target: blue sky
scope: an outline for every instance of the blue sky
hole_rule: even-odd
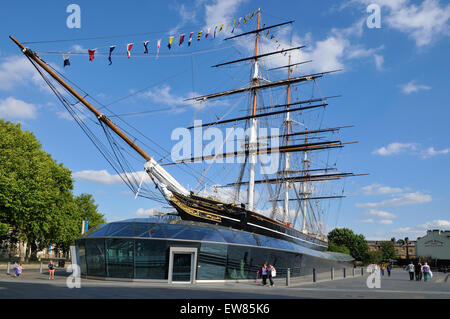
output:
[[[196,117],[209,121],[226,112],[231,104],[219,103],[196,109],[182,101],[193,94],[206,94],[241,86],[248,82],[249,67],[233,67],[217,70],[209,66],[251,54],[252,41],[223,41],[223,34],[212,40],[196,40],[196,32],[243,16],[261,7],[263,23],[269,25],[295,19],[293,25],[273,31],[282,47],[306,45],[305,49],[293,55],[293,61],[315,60],[298,71],[297,75],[336,69],[345,70],[319,80],[320,89],[325,96],[342,94],[341,98],[331,101],[325,115],[328,126],[356,125],[341,134],[346,141],[357,140],[358,144],[350,145],[339,152],[338,165],[343,171],[371,174],[345,181],[346,198],[330,210],[327,227],[349,227],[371,239],[389,239],[394,236],[415,238],[424,234],[427,228],[449,229],[450,225],[449,198],[450,181],[449,164],[450,150],[449,99],[450,4],[441,0],[404,0],[286,1],[282,2],[240,0],[224,1],[116,1],[73,1],[9,2],[2,4],[0,15],[0,117],[22,124],[24,129],[34,132],[46,151],[74,172],[76,193],[90,192],[109,221],[146,215],[161,204],[140,198],[135,199],[75,123],[67,114],[8,37],[12,35],[21,41],[68,40],[50,43],[28,44],[48,62],[102,103],[108,104],[144,88],[149,89],[112,105],[110,109],[119,114],[174,107],[178,110],[126,118],[134,125],[169,151],[174,144],[170,137],[173,128],[189,126]],[[66,8],[73,2],[81,7],[81,28],[68,29]],[[366,7],[373,2],[380,5],[381,28],[368,28]],[[150,40],[150,55],[154,55],[157,39],[162,39],[159,59],[144,57],[142,41]],[[178,47],[179,34],[194,31],[193,45]],[[185,185],[192,187],[196,182],[175,168],[171,173]],[[71,52],[71,67],[63,68],[61,55],[44,52]],[[280,56],[265,60],[266,66],[286,65],[286,57]],[[117,45],[112,66],[108,66],[106,54],[110,45]],[[94,62],[88,62],[87,49],[98,48]],[[135,43],[130,60],[125,57],[126,43]],[[273,50],[278,45],[265,39],[263,51]],[[172,51],[166,47],[169,35],[175,36]],[[239,31],[248,31],[256,24],[254,19]],[[283,74],[274,72],[273,79],[282,78]],[[196,166],[198,171],[208,166]]]

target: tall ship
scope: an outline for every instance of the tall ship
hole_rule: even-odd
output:
[[[191,131],[215,129],[224,132],[225,140],[217,144],[213,153],[168,160],[158,160],[147,152],[131,133],[129,127],[111,112],[106,114],[107,107],[91,98],[56,69],[42,59],[39,54],[28,48],[11,36],[26,57],[35,67],[44,80],[112,167],[136,195],[171,205],[181,219],[201,223],[217,225],[288,241],[319,251],[328,250],[324,217],[326,206],[320,203],[339,200],[344,197],[343,193],[327,192],[332,182],[357,175],[353,173],[341,172],[329,159],[330,153],[354,142],[345,142],[336,137],[340,131],[350,126],[325,127],[320,119],[313,122],[315,112],[323,112],[329,100],[337,96],[322,96],[316,80],[340,70],[329,70],[324,72],[299,75],[294,75],[294,71],[302,70],[303,65],[314,61],[291,61],[291,54],[303,48],[302,46],[285,48],[269,51],[261,51],[261,43],[271,30],[294,23],[290,21],[269,26],[261,25],[261,10],[255,13],[256,29],[226,37],[224,41],[246,41],[254,44],[254,54],[234,60],[222,62],[212,66],[218,69],[231,66],[242,68],[249,66],[249,85],[219,92],[190,97],[186,102],[203,104],[211,101],[244,96],[244,103],[237,103],[223,114],[212,121],[196,121],[186,129]],[[169,171],[174,166],[186,166],[205,161],[204,169],[196,178],[196,187],[192,189],[182,185]],[[156,190],[144,185],[144,176],[133,171],[127,163],[130,148],[139,157],[146,173],[154,184]],[[79,114],[81,105],[92,116],[95,123],[105,134],[106,142],[102,143]],[[225,172],[227,182],[218,183],[206,174],[215,165],[232,167],[235,173]],[[266,68],[265,59],[283,55],[289,63],[271,68]],[[306,98],[293,99],[293,90],[300,96],[307,96],[299,93],[307,83],[315,88],[314,93]],[[222,150],[227,142],[238,146],[236,151]],[[283,75],[282,79],[268,80],[273,71]],[[234,117],[231,110],[237,107],[246,114]],[[241,136],[235,132],[244,132]]]

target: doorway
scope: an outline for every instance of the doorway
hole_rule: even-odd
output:
[[[194,284],[196,276],[197,252],[197,248],[183,247],[171,247],[170,250],[169,264],[168,283],[187,283]]]

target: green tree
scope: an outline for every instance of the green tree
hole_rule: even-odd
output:
[[[84,194],[74,199],[73,192],[73,182],[70,170],[53,160],[50,155],[43,151],[41,145],[31,132],[21,130],[20,124],[15,124],[0,119],[0,236],[5,233],[7,227],[8,239],[13,243],[18,242],[21,261],[25,259],[24,243],[28,243],[31,247],[31,255],[35,256],[37,251],[48,247],[50,243],[67,251],[75,238],[80,235],[82,219],[89,219],[94,224],[104,222],[103,216],[97,212],[97,208],[91,195]]]
[[[374,251],[370,250],[369,249],[363,258],[363,262],[367,264],[373,263],[378,264],[382,262],[383,260],[383,256],[381,251],[379,250]]]
[[[367,253],[369,249],[367,242],[364,236],[360,234],[361,235],[356,235],[353,231],[347,228],[335,228],[328,234],[328,238],[329,244],[332,243],[338,246],[343,246],[347,247],[350,252],[350,255],[357,260],[363,260]]]
[[[350,250],[344,245],[338,245],[332,242],[328,244],[328,251],[335,252],[343,253],[349,255],[350,255]]]
[[[382,256],[383,261],[389,261],[392,259],[394,259],[396,254],[395,249],[393,242],[389,241],[382,241],[380,245],[380,249]]]

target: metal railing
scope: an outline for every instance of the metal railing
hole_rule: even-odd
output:
[[[313,268],[288,268],[285,275],[285,280],[286,286],[289,286],[298,284],[315,282],[324,281],[337,280],[364,276],[364,267],[353,268],[355,267],[332,267],[327,269],[323,268],[319,269]],[[280,278],[277,280],[280,281]]]

